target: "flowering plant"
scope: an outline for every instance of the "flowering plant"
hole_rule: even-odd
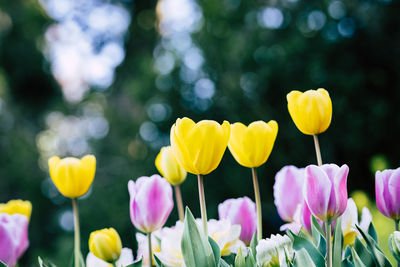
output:
[[[287,222],[280,228],[285,234],[277,234],[263,240],[261,197],[256,169],[266,163],[272,151],[278,131],[278,123],[272,120],[267,123],[260,121],[254,122],[247,126],[241,123],[230,124],[225,120],[222,125],[214,121],[204,120],[197,123],[188,118],[178,119],[171,129],[171,146],[162,148],[154,163],[163,177],[156,174],[129,181],[128,186],[130,197],[129,210],[132,223],[141,233],[137,233],[138,250],[135,261],[132,250],[123,247],[121,237],[113,227],[92,232],[88,241],[90,250],[85,261],[81,255],[77,197],[86,193],[94,180],[97,160],[91,154],[80,159],[51,157],[49,161],[50,175],[55,185],[64,196],[71,198],[74,212],[75,238],[74,267],[120,266],[127,267],[153,266],[162,267],[184,266],[189,267],[305,267],[329,267],[352,266],[357,267],[392,266],[380,247],[370,211],[364,207],[359,221],[355,200],[348,198],[347,185],[349,170],[348,165],[323,164],[317,135],[327,130],[332,119],[332,104],[328,91],[321,89],[304,92],[293,91],[287,95],[289,113],[301,133],[313,136],[318,165],[309,165],[304,168],[285,166],[275,175],[274,202],[282,219]],[[204,177],[217,168],[227,147],[239,164],[251,170],[255,203],[247,196],[235,199],[228,199],[218,206],[219,220],[207,218]],[[27,229],[32,207],[30,202],[11,201],[6,204],[0,204],[0,259],[4,266],[14,266],[28,246]],[[382,214],[394,220],[395,228],[388,241],[390,250],[396,260],[400,263],[400,234],[399,230],[400,210],[400,169],[376,172],[376,193],[377,207]],[[197,175],[201,218],[196,220],[189,208],[184,211],[180,185],[187,178],[187,173]],[[173,187],[180,220],[172,227],[163,226],[174,207]],[[39,258],[40,267],[55,266]]]

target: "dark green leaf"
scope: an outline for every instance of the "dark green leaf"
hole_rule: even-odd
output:
[[[153,255],[156,266],[157,267],[165,267],[160,260],[156,255]]]
[[[225,260],[221,259],[220,260],[220,265],[218,266],[223,267],[230,267],[233,265],[229,265]]]
[[[0,262],[0,267],[6,267],[8,266],[1,261]]]
[[[221,254],[219,246],[211,237],[208,237],[208,240],[211,246],[213,253],[215,262],[218,267],[220,259],[221,258]]]
[[[371,254],[364,245],[358,237],[356,235],[354,246],[354,248],[357,254],[360,258],[363,263],[368,267],[372,267],[374,263],[374,261]],[[348,246],[347,248],[349,248]]]
[[[368,228],[368,233],[375,241],[376,242],[378,243],[378,238],[377,233],[372,223],[373,222],[371,222]]]
[[[368,251],[370,252],[376,265],[380,267],[391,267],[391,265],[389,261],[383,253],[378,246],[377,242],[367,233],[362,230],[357,224],[356,226],[358,231],[359,231],[363,238],[367,246]]]
[[[186,266],[203,266],[212,267],[216,266],[216,265],[212,248],[208,240],[204,235],[198,228],[195,220],[192,214],[188,208],[186,208],[184,227],[181,243],[181,247],[184,261]]]
[[[360,258],[357,254],[355,250],[352,248],[351,247],[352,256],[354,267],[366,267]]]

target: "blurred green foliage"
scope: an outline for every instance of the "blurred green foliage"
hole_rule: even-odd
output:
[[[154,68],[158,50],[162,49],[163,38],[157,29],[156,0],[122,1],[129,8],[132,18],[126,43],[126,58],[117,70],[114,84],[105,91],[91,90],[80,103],[72,104],[64,100],[59,86],[51,75],[50,64],[42,54],[45,30],[52,22],[38,2],[33,0],[1,1],[0,8],[0,201],[18,198],[32,200],[33,211],[30,229],[30,247],[19,266],[32,266],[38,255],[53,260],[61,266],[67,266],[72,253],[73,234],[60,228],[60,217],[63,211],[72,209],[70,201],[61,197],[50,199],[45,194],[47,178],[46,158],[41,158],[37,145],[38,134],[47,128],[46,116],[54,110],[70,116],[81,116],[84,103],[99,103],[109,124],[108,134],[102,139],[90,141],[90,151],[97,156],[97,173],[90,195],[80,201],[83,253],[87,252],[87,240],[91,231],[106,227],[115,227],[121,235],[124,245],[136,249],[135,230],[129,220],[127,182],[140,176],[155,174],[154,160],[161,145],[168,144],[169,129],[177,117],[187,116],[195,120],[209,119],[248,123],[257,120],[276,120],[280,126],[275,146],[267,163],[258,169],[262,194],[265,236],[277,232],[282,223],[273,204],[272,189],[275,173],[285,165],[303,166],[316,162],[312,138],[301,134],[291,120],[286,107],[286,94],[294,89],[302,91],[322,87],[330,92],[333,103],[333,119],[330,128],[320,138],[323,161],[350,165],[349,190],[365,190],[373,199],[374,183],[372,169],[399,166],[399,145],[396,141],[399,134],[400,124],[397,107],[400,98],[399,75],[400,42],[399,23],[400,2],[387,0],[341,1],[345,13],[338,19],[332,18],[332,1],[286,1],[202,0],[197,3],[203,12],[200,26],[192,35],[192,42],[199,48],[204,59],[202,73],[215,84],[215,94],[204,103],[193,95],[195,83],[184,81],[184,64],[177,54],[172,53],[175,59],[171,73],[160,75]],[[253,195],[250,170],[239,166],[227,151],[219,168],[204,179],[209,217],[217,217],[217,204],[228,198]],[[194,215],[199,215],[196,180],[191,175],[182,186],[184,203],[190,207]],[[263,27],[261,12],[267,7],[278,8],[285,19],[277,29]],[[168,111],[162,119],[154,120],[150,108],[155,103],[163,103]],[[155,133],[155,138],[146,140],[139,132],[147,121],[147,132]],[[171,226],[178,217],[175,209],[167,223]],[[321,15],[324,23],[320,29]]]

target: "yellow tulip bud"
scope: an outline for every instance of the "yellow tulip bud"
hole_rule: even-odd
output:
[[[89,241],[89,249],[96,257],[101,259],[109,263],[113,263],[118,260],[121,254],[122,246],[121,240],[119,235],[114,228],[106,228],[101,230],[95,231],[90,234]]]
[[[161,148],[161,150],[157,156],[155,162],[157,168],[160,173],[170,184],[174,185],[178,185],[182,183],[186,179],[187,173],[180,165],[176,159],[170,146],[166,146]]]
[[[180,164],[187,172],[204,175],[208,174],[217,168],[227,147],[230,135],[230,124],[226,121],[221,125],[215,121],[209,120],[203,120],[197,123],[197,124],[187,117],[181,119],[177,119],[176,123],[172,126],[170,136],[173,153]]]
[[[247,127],[241,123],[234,123],[231,127],[231,134],[228,145],[230,151],[235,159],[240,165],[251,168],[260,166],[266,162],[272,150],[278,131],[278,125],[276,121],[272,120],[267,123],[260,121],[253,122]]]
[[[11,200],[6,203],[0,203],[0,213],[16,214],[20,214],[24,215],[30,219],[32,210],[32,205],[30,201],[16,200]]]
[[[289,112],[295,124],[300,131],[305,134],[309,135],[313,135],[321,133],[327,130],[331,122],[332,114],[332,105],[330,97],[328,92],[324,89],[321,88],[317,90],[309,90],[303,93],[298,91],[292,91],[287,95],[288,107]]]
[[[87,155],[80,159],[69,157],[62,159],[58,157],[51,157],[48,162],[50,175],[53,182],[60,192],[62,194],[67,197],[72,198],[76,198],[82,196],[87,193],[94,179],[96,166],[96,158],[92,155]]]

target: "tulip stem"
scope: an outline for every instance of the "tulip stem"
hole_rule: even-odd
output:
[[[198,179],[198,184],[199,198],[201,211],[201,215],[203,224],[203,230],[206,237],[208,237],[207,217],[206,207],[204,189],[203,176],[200,174],[197,175]]]
[[[254,189],[255,198],[257,213],[257,239],[259,242],[262,238],[262,214],[261,203],[259,187],[256,169],[255,167],[251,168],[252,172],[253,183]]]
[[[151,232],[150,232],[148,233],[147,234],[148,240],[148,244],[149,260],[149,267],[152,267],[153,266],[153,262],[152,247]]]
[[[327,255],[326,264],[327,267],[332,267],[332,243],[331,238],[332,226],[331,222],[327,221],[325,223],[326,241],[326,251]]]
[[[74,249],[75,262],[74,266],[77,267],[81,266],[80,265],[80,235],[79,216],[78,207],[76,198],[74,198],[73,197],[72,202],[74,217],[74,245],[75,251]]]
[[[178,211],[179,216],[179,220],[183,222],[184,220],[184,213],[182,197],[180,187],[179,185],[175,185],[174,187],[175,191],[175,195]]]
[[[318,135],[313,135],[314,142],[316,154],[317,158],[318,166],[321,166],[322,164],[322,160],[320,148],[319,144]]]
[[[394,220],[395,224],[395,231],[399,231],[399,220],[397,219]]]

